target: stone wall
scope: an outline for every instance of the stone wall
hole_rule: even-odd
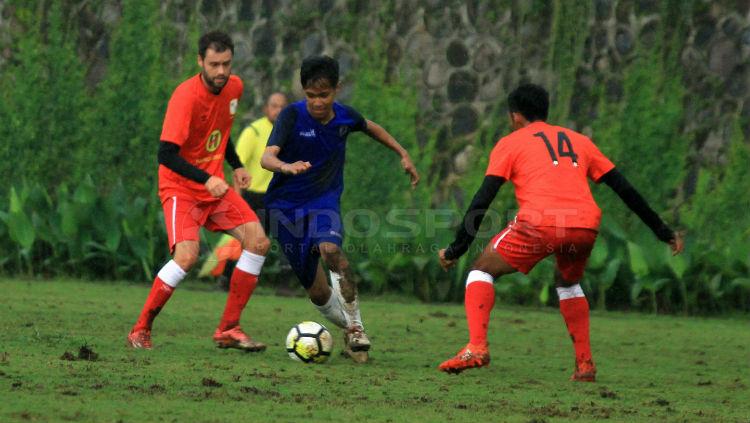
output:
[[[415,84],[418,96],[420,138],[436,135],[445,146],[462,146],[463,151],[450,151],[450,156],[460,158],[447,166],[461,174],[472,149],[450,140],[477,140],[480,129],[499,135],[505,95],[522,80],[541,83],[552,89],[554,120],[589,133],[601,102],[596,93],[604,86],[605,100],[614,104],[623,100],[623,73],[638,54],[665,35],[677,41],[663,48],[664,56],[674,52],[686,91],[683,134],[690,138],[701,161],[722,164],[732,116],[742,113],[746,139],[750,132],[750,118],[748,58],[750,54],[750,3],[746,1],[700,1],[594,0],[590,2],[503,0],[403,0],[377,1],[353,0],[316,0],[194,1],[166,0],[160,10],[173,30],[179,61],[193,61],[191,29],[225,28],[236,40],[236,71],[246,81],[247,99],[252,103],[245,118],[258,115],[264,96],[280,87],[301,96],[296,73],[302,57],[323,52],[339,59],[344,77],[344,88],[341,97],[345,102],[356,88],[356,75],[363,51],[370,52],[385,63],[383,80]],[[89,81],[95,85],[106,73],[107,42],[124,6],[119,2],[73,2],[72,10],[78,23],[81,52],[89,67]],[[0,13],[0,33],[7,34],[12,23]],[[6,47],[2,56],[8,60],[10,50]]]
[[[520,82],[526,80],[542,83],[551,88],[554,102],[562,74],[573,76],[573,93],[557,118],[579,130],[590,131],[591,121],[597,117],[597,99],[592,93],[598,86],[605,86],[607,101],[621,102],[623,72],[641,48],[647,48],[660,34],[684,25],[684,34],[678,34],[679,59],[687,92],[684,131],[692,136],[703,160],[720,163],[728,135],[728,116],[739,111],[750,118],[748,58],[750,54],[750,6],[744,1],[708,2],[675,2],[665,7],[662,1],[596,0],[577,10],[584,13],[573,22],[561,21],[557,25],[573,25],[578,37],[568,50],[579,50],[570,68],[562,71],[551,67],[556,8],[567,2],[475,0],[471,1],[397,0],[386,2],[322,0],[314,1],[203,2],[200,6],[201,26],[228,28],[237,41],[238,72],[246,79],[257,111],[264,95],[278,86],[296,88],[296,71],[303,56],[322,52],[339,58],[345,77],[344,101],[355,88],[359,51],[376,46],[386,62],[384,81],[397,77],[417,85],[421,123],[439,129],[442,139],[473,138],[484,123],[495,126],[506,94]],[[677,16],[682,22],[664,22]]]

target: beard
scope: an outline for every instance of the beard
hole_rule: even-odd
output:
[[[203,79],[206,83],[211,89],[215,93],[219,93],[227,83],[229,78],[227,75],[223,80],[217,80],[218,78],[210,78],[205,69],[202,73]]]

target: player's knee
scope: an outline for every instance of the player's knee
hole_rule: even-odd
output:
[[[271,246],[271,242],[269,238],[265,236],[261,236],[248,242],[249,245],[244,245],[243,248],[252,252],[256,254],[265,256],[269,250]]]
[[[173,259],[180,267],[182,269],[187,272],[195,265],[198,259],[198,255],[192,252],[176,252]]]
[[[321,256],[326,262],[333,261],[337,260],[340,255],[340,249],[336,245],[328,243],[324,243],[319,246]]]
[[[320,306],[325,304],[328,300],[331,294],[325,290],[319,287],[313,286],[308,289],[308,295],[311,301],[315,304]]]
[[[471,269],[474,270],[489,273],[488,271],[490,267],[486,260],[485,260],[480,256],[473,262],[472,267]]]

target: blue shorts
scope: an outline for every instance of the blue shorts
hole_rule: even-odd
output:
[[[292,216],[278,209],[266,209],[269,233],[276,239],[303,287],[307,289],[311,287],[315,278],[320,257],[319,245],[324,242],[329,242],[341,247],[343,240],[343,228],[338,210],[317,210],[304,215],[292,212]]]

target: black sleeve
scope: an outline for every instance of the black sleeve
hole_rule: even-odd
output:
[[[182,176],[196,182],[203,184],[210,178],[210,175],[204,171],[192,165],[179,155],[180,146],[171,142],[162,140],[160,143],[158,154],[158,162],[162,165]]]
[[[619,171],[615,168],[599,178],[599,182],[603,182],[607,184],[638,217],[649,227],[660,240],[667,243],[674,239],[674,233],[649,206],[647,202]]]
[[[274,146],[283,147],[287,141],[293,134],[294,129],[297,117],[297,110],[294,105],[290,105],[281,111],[273,127],[271,134],[267,143],[267,147]]]
[[[445,258],[451,260],[459,258],[466,252],[473,241],[478,231],[487,210],[496,196],[505,179],[501,177],[487,175],[484,179],[483,183],[475,195],[464,216],[462,223],[457,232],[454,240],[448,247],[445,252]]]
[[[342,105],[347,111],[354,122],[354,123],[350,128],[352,132],[362,131],[366,131],[367,127],[367,124],[365,119],[360,113],[350,106],[346,105]]]
[[[230,137],[228,140],[228,142],[225,153],[225,158],[228,163],[233,169],[237,169],[243,167],[243,165],[236,152],[236,150]]]

